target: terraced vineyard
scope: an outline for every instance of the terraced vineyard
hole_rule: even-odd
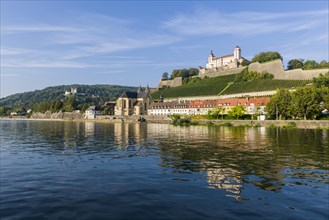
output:
[[[312,80],[287,80],[267,79],[258,79],[260,80],[246,81],[242,81],[236,82],[223,92],[222,94],[231,94],[242,93],[251,92],[268,91],[275,90],[279,88],[292,88],[297,87],[304,86],[307,84],[312,83]]]
[[[228,83],[233,82],[235,79],[236,75],[234,74],[235,75],[230,75],[212,78],[204,79],[195,83],[183,85],[179,87],[172,88],[159,91],[152,93],[152,94],[153,99],[159,99],[160,95],[163,94],[163,96],[167,98],[172,97],[178,97],[199,96],[207,96],[216,95],[220,92],[226,87]]]
[[[304,86],[312,82],[312,80],[286,80],[266,79],[262,79],[250,81],[244,81],[234,82],[236,73],[232,75],[229,75],[212,78],[204,79],[192,84],[188,84],[178,87],[163,90],[152,93],[153,99],[158,99],[162,93],[165,98],[179,97],[200,96],[208,96],[217,95],[222,91],[221,95],[228,94],[233,94],[250,92],[254,92],[275,90],[278,88],[291,88],[295,87]],[[231,85],[227,84],[235,82]]]

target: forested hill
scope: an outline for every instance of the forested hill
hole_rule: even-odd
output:
[[[101,104],[107,101],[114,100],[125,91],[137,91],[136,87],[121,86],[115,85],[79,85],[64,85],[58,86],[48,87],[44,89],[21,93],[14,94],[1,99],[0,100],[0,106],[5,107],[13,108],[18,107],[23,107],[28,108],[32,107],[36,103],[52,101],[59,100],[63,99],[65,91],[71,91],[71,87],[77,88],[79,94],[78,95],[79,101],[89,105],[94,104]]]

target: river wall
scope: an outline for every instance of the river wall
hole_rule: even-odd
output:
[[[72,113],[68,112],[64,113],[53,113],[48,112],[44,113],[33,113],[30,118],[22,117],[10,117],[0,118],[0,120],[65,120],[88,121],[116,123],[137,123],[140,117],[144,118],[148,123],[169,124],[171,123],[171,118],[167,116],[118,116],[98,116],[94,119],[84,119],[84,114],[78,113]],[[266,120],[262,121],[254,120],[195,120],[201,125],[212,124],[216,125],[227,124],[229,123],[233,126],[245,126],[274,127],[282,127],[294,125],[296,128],[307,129],[325,128],[328,129],[329,127],[329,120]]]
[[[209,124],[210,122],[213,124],[217,124],[217,125],[229,123],[234,126],[249,126],[270,127],[274,127],[272,126],[278,127],[282,127],[294,125],[297,128],[308,129],[325,128],[329,128],[329,120],[311,120],[307,121],[301,120],[266,120],[262,121],[252,120],[197,120],[201,125],[204,124]]]
[[[44,113],[37,112],[33,112],[31,116],[30,115],[30,119],[64,119],[69,120],[80,119],[84,119],[84,114],[80,113],[70,112],[62,112],[52,113],[49,111],[48,111]]]
[[[329,71],[329,69],[324,69],[306,70],[298,69],[290,70],[286,70],[285,72],[284,67],[282,62],[279,58],[278,60],[271,61],[264,63],[254,62],[256,63],[251,63],[248,68],[250,71],[261,72],[266,72],[270,73],[274,75],[274,79],[291,80],[310,80],[314,78],[312,77],[317,77],[321,74],[323,74]]]

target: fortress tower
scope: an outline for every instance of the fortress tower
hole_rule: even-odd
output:
[[[234,58],[238,60],[241,59],[241,48],[238,46],[237,45],[234,49]]]

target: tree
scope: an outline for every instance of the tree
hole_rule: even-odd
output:
[[[329,110],[329,87],[321,87],[320,92],[321,99],[322,103],[322,109],[326,109]]]
[[[169,78],[169,76],[167,72],[164,72],[162,75],[162,80],[168,80]]]
[[[241,61],[241,66],[247,66],[249,64],[247,60],[245,59],[243,59],[242,63]]]
[[[329,87],[329,72],[327,72],[327,73],[323,75],[324,74],[320,74],[319,77],[317,77],[313,78],[313,83],[316,87],[320,88],[321,87]]]
[[[209,110],[208,112],[208,116],[211,116],[209,117],[219,119],[220,114],[222,117],[222,119],[223,121],[223,117],[225,110],[224,108],[220,106],[216,106],[216,108],[212,110]]]
[[[194,76],[199,74],[199,70],[195,68],[189,68],[188,72],[189,70],[189,77]]]
[[[174,69],[172,72],[170,79],[173,79],[177,77],[187,78],[191,76],[197,75],[199,74],[199,70],[195,68],[191,68],[187,69]]]
[[[293,112],[296,117],[303,117],[305,121],[308,118],[312,118],[312,116],[315,116],[320,113],[321,107],[320,105],[321,101],[321,97],[319,92],[318,89],[312,86],[307,86],[309,87],[301,87],[296,89],[292,94],[292,102],[293,100],[292,108]]]
[[[64,102],[63,107],[63,111],[66,112],[71,112],[75,110],[76,106],[75,96],[73,96],[71,97],[67,100]]]
[[[303,64],[304,60],[302,59],[293,59],[289,61],[287,65],[287,69],[290,70],[299,68],[303,68],[304,66],[304,62]]]
[[[319,64],[319,68],[329,68],[329,62],[328,62],[324,60],[322,60]]]
[[[320,65],[314,60],[308,60],[306,61],[305,61],[304,65],[304,69],[307,70],[314,69],[318,67]]]
[[[52,113],[57,112],[61,110],[63,106],[63,102],[61,100],[57,100],[53,102],[52,103],[50,107],[50,109]]]
[[[262,52],[258,54],[255,55],[251,61],[252,62],[257,62],[261,63],[270,61],[274,60],[279,59],[283,60],[283,57],[279,54],[281,53],[269,51],[267,52]]]
[[[236,106],[232,107],[231,111],[228,112],[228,115],[237,119],[238,119],[238,118],[243,116],[245,111],[243,107],[241,106]]]
[[[289,91],[284,89],[278,89],[269,102],[266,107],[265,111],[269,113],[270,115],[275,116],[275,118],[280,120],[289,116],[291,108],[292,101],[292,97]]]
[[[83,104],[81,107],[81,111],[84,112],[89,108],[89,105],[87,104]]]
[[[10,108],[9,108],[5,106],[0,106],[0,116],[7,116],[10,111]]]

